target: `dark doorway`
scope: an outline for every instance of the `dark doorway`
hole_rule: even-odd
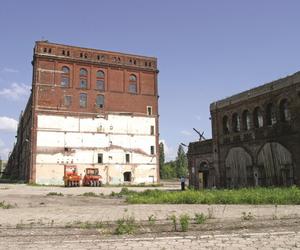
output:
[[[200,189],[204,188],[208,188],[208,173],[209,175],[208,171],[199,171],[199,187]]]
[[[123,174],[124,178],[124,182],[131,182],[131,172],[124,172]]]

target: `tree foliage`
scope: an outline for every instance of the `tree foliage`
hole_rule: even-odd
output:
[[[179,145],[177,153],[176,164],[176,173],[178,178],[182,177],[183,176],[185,177],[187,174],[188,173],[187,158],[182,145]]]
[[[160,141],[159,148],[159,169],[161,179],[162,177],[162,172],[164,167],[165,161],[164,146],[165,145],[161,142]]]

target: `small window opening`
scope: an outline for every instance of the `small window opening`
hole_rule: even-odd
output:
[[[70,52],[68,50],[67,52],[67,56],[70,56]]]
[[[65,55],[65,50],[62,50],[62,55]]]
[[[83,53],[80,53],[80,57],[82,58],[83,57]]]
[[[147,113],[148,115],[152,115],[152,106],[147,106]]]
[[[48,53],[52,54],[50,53],[52,53],[52,49],[50,47],[48,50]]]
[[[45,54],[47,52],[47,48],[44,48],[43,52],[44,51]]]
[[[123,173],[124,181],[125,182],[131,182],[131,172],[125,172]]]
[[[151,125],[150,130],[151,135],[154,135],[154,126],[152,126]]]
[[[102,164],[103,162],[103,155],[104,154],[100,153],[98,155],[98,163]]]
[[[127,153],[125,159],[126,157],[126,163],[129,163],[130,161],[130,155],[128,154]]]
[[[152,146],[151,145],[150,150],[151,155],[154,155],[154,146]]]

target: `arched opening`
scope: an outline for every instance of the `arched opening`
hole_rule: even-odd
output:
[[[62,68],[61,83],[61,87],[70,87],[70,70],[67,66],[63,66]]]
[[[277,121],[276,115],[276,111],[275,106],[271,103],[270,102],[267,106],[266,111],[266,117],[267,125],[271,126],[275,124]]]
[[[291,120],[291,115],[287,99],[283,99],[280,103],[280,117],[281,121],[286,122]]]
[[[128,89],[129,93],[135,93],[133,94],[137,93],[137,77],[133,74],[131,74],[129,78],[129,87]]]
[[[127,171],[129,172],[125,172],[123,173],[124,181],[125,182],[131,182],[132,178],[132,176],[131,172]]]
[[[259,128],[263,127],[263,118],[261,110],[259,107],[257,107],[254,109],[253,116],[253,123],[255,128]]]
[[[253,186],[254,184],[253,165],[251,156],[246,152],[244,148],[240,147],[235,147],[230,149],[225,161],[226,171],[226,177],[227,187],[234,188],[249,186]]]
[[[236,113],[234,113],[232,117],[232,127],[234,132],[239,132],[241,127],[240,126],[240,118],[238,114]]]
[[[230,132],[229,127],[229,121],[228,116],[224,116],[223,119],[223,133],[225,134],[229,134],[229,130]]]
[[[245,110],[243,113],[242,117],[243,129],[246,131],[250,130],[250,114],[248,110]]]
[[[293,185],[294,181],[293,174],[293,165],[292,156],[290,152],[286,148],[280,144],[275,142],[270,143],[266,143],[258,153],[258,165],[261,170],[260,171],[259,179],[261,183],[267,186],[273,186],[271,185],[282,186],[288,186]]]
[[[209,166],[208,162],[204,161],[200,163],[198,171],[199,184],[199,188],[201,189],[210,187],[209,186]]]
[[[98,72],[97,70],[96,79],[96,89],[100,91],[105,91],[105,75],[103,71],[99,70]]]

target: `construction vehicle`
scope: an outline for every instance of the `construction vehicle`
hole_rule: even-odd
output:
[[[77,166],[71,165],[65,165],[64,168],[64,176],[63,178],[65,187],[78,187],[80,186],[81,176],[79,175],[78,174]]]
[[[99,170],[96,168],[86,168],[85,173],[85,175],[83,179],[83,186],[101,186],[102,184],[102,177],[103,176],[99,175]]]

